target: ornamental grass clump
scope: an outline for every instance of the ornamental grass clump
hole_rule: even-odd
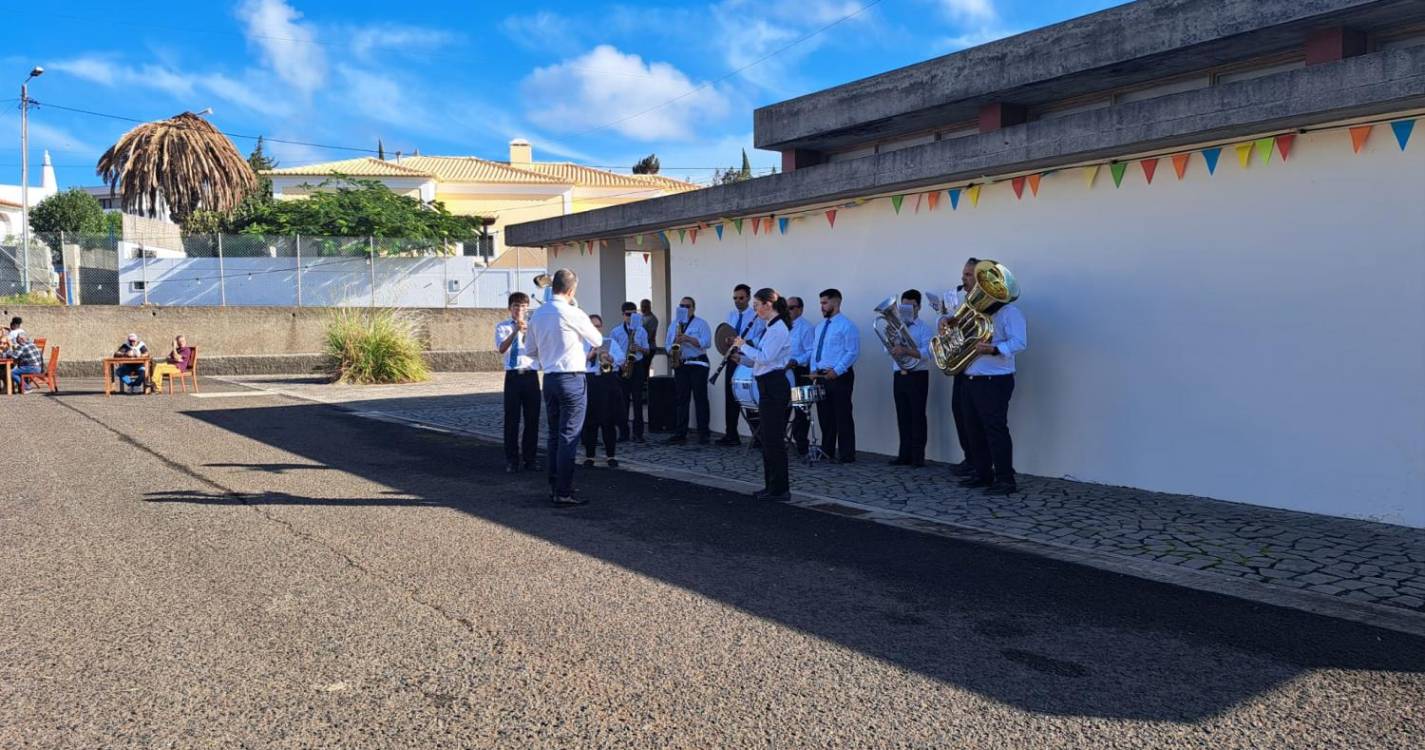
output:
[[[423,348],[417,335],[415,321],[409,316],[392,309],[366,310],[344,308],[333,312],[326,324],[326,350],[336,382],[352,384],[380,384],[421,382],[429,379],[429,372],[422,355]]]

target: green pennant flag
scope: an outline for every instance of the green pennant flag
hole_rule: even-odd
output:
[[[897,214],[899,214],[901,210],[904,197],[903,195],[896,195],[891,197],[894,209]]]
[[[743,218],[738,218],[733,220],[733,224],[739,235],[743,232]]]
[[[1270,162],[1275,138],[1265,138],[1254,141],[1254,149],[1264,165]]]
[[[680,238],[680,242],[686,241],[686,229],[679,229],[678,232]]]
[[[1116,188],[1121,186],[1127,167],[1127,162],[1115,162],[1110,165],[1112,175]]]

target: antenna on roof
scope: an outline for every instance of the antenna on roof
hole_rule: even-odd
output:
[[[378,137],[378,159],[385,161],[386,158],[384,150],[384,146],[382,140]]]

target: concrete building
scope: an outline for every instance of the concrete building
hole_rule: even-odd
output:
[[[0,241],[20,238],[23,229],[22,218],[23,214],[22,185],[0,185]],[[43,154],[40,186],[31,185],[29,191],[29,206],[32,208],[43,200],[59,192],[55,171],[49,153],[46,149]]]
[[[822,287],[838,286],[863,333],[855,401],[859,445],[892,454],[896,444],[890,365],[869,327],[872,306],[906,288],[950,290],[967,255],[1000,259],[1019,276],[1030,333],[1010,414],[1019,471],[1425,527],[1425,177],[1425,136],[1409,137],[1425,106],[1425,3],[1403,0],[1144,0],[756,110],[756,144],[783,154],[782,175],[509,227],[509,243],[551,248],[550,266],[566,265],[581,273],[581,303],[605,311],[624,298],[624,251],[652,251],[654,296],[665,315],[671,297],[693,295],[707,318],[719,318],[737,281],[813,298]],[[949,410],[950,380],[936,375],[931,401],[931,458],[959,460]]]

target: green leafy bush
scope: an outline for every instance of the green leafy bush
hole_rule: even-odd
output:
[[[46,291],[32,290],[31,292],[0,296],[0,304],[7,305],[59,305],[60,301],[53,295]]]
[[[429,372],[422,355],[423,348],[416,334],[415,322],[410,316],[391,309],[370,310],[342,308],[331,313],[326,325],[326,352],[337,382],[363,384],[422,382],[429,379]]]

